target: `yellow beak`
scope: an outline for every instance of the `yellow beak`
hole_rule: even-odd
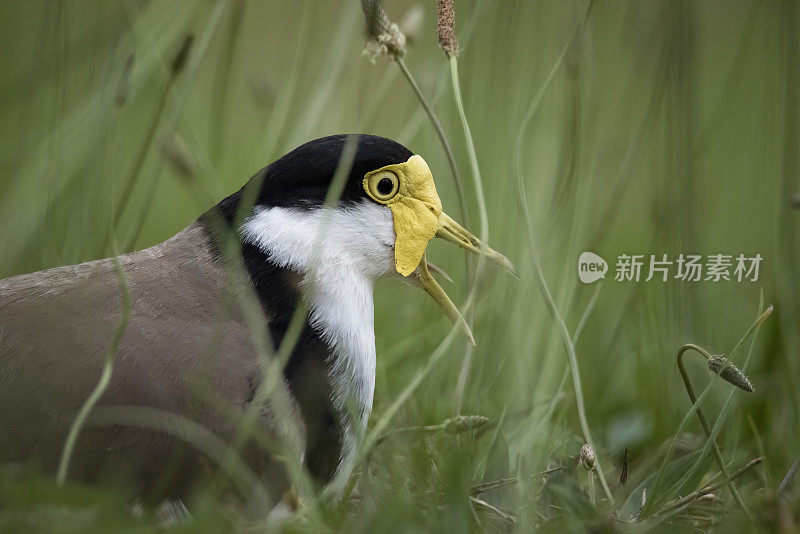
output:
[[[424,255],[417,268],[407,279],[412,284],[425,290],[434,300],[450,320],[464,335],[472,345],[476,345],[474,337],[468,324],[450,298],[431,274],[431,270],[438,271],[446,278],[450,279],[446,274],[428,263]],[[439,217],[439,225],[435,236],[455,244],[477,255],[481,255],[481,243],[476,237],[443,212]],[[517,270],[511,261],[503,255],[489,247],[485,247],[486,259],[501,266],[513,276],[518,277]]]
[[[477,255],[481,255],[481,244],[478,239],[446,214],[442,212],[439,217],[439,227],[436,232],[435,236],[455,244]],[[518,278],[518,273],[512,262],[505,256],[487,246],[485,250],[487,260],[502,266],[509,273]]]

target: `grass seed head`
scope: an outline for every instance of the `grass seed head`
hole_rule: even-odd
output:
[[[449,433],[461,433],[466,431],[479,429],[485,426],[490,422],[487,417],[480,415],[460,415],[444,421],[444,430]]]
[[[437,28],[439,44],[448,57],[454,57],[458,54],[459,46],[454,29],[455,13],[453,0],[437,0]]]
[[[381,6],[379,0],[361,0],[361,4],[365,17],[368,43],[366,52],[373,61],[382,55],[388,55],[392,57],[402,57],[405,53],[406,37],[397,24],[390,21],[386,13]]]
[[[588,444],[584,444],[580,449],[579,458],[582,465],[587,471],[592,470],[594,467],[596,458],[594,453],[592,449]]]
[[[708,363],[709,369],[714,373],[719,375],[724,380],[748,392],[754,392],[754,389],[748,377],[725,357],[721,355],[713,355]]]

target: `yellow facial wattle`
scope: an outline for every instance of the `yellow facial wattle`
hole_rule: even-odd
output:
[[[414,154],[404,163],[389,165],[366,174],[363,180],[363,187],[369,197],[391,209],[395,234],[394,254],[396,270],[411,284],[424,289],[436,302],[448,318],[463,332],[470,343],[476,344],[470,328],[458,309],[433,277],[430,271],[442,271],[426,261],[425,251],[430,240],[435,236],[500,265],[512,274],[517,275],[515,267],[506,257],[481,243],[481,241],[442,211],[442,206],[436,190],[431,172],[423,158]]]
[[[375,201],[388,206],[392,213],[394,229],[396,234],[395,249],[395,268],[403,276],[409,276],[419,265],[429,241],[435,236],[439,227],[439,218],[442,213],[442,208],[429,167],[421,156],[415,154],[405,163],[390,165],[369,173],[364,178],[363,185],[366,192]],[[383,194],[379,185],[382,179],[387,184],[393,181],[395,176],[396,180],[387,194]]]

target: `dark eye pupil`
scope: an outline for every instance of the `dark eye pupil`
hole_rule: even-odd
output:
[[[391,179],[386,177],[381,179],[377,185],[377,191],[382,195],[389,195],[393,190],[393,183]]]

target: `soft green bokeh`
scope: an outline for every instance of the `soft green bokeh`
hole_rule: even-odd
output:
[[[576,467],[581,433],[563,345],[537,285],[515,185],[514,145],[531,101],[544,88],[542,99],[524,132],[522,170],[539,255],[548,285],[570,330],[575,329],[596,290],[597,298],[576,346],[589,423],[600,450],[596,452],[618,502],[657,468],[690,405],[674,362],[678,347],[692,341],[717,354],[729,351],[758,314],[759,292],[776,309],[759,333],[747,372],[757,393],[735,392],[718,439],[732,470],[764,452],[766,461],[737,481],[747,503],[761,521],[777,520],[774,492],[800,450],[800,326],[798,262],[800,212],[791,201],[800,191],[800,5],[787,1],[596,1],[560,63],[559,58],[587,4],[581,1],[460,1],[456,4],[462,90],[484,181],[492,247],[514,259],[522,275],[519,281],[490,266],[480,288],[473,326],[478,348],[472,353],[461,413],[486,415],[495,425],[480,434],[403,434],[380,445],[358,487],[361,500],[348,513],[326,516],[329,526],[347,531],[457,531],[478,527],[467,498],[470,485],[504,477],[530,475],[561,464],[570,468],[544,485],[539,478],[484,494],[486,501],[517,517],[521,531],[538,525],[555,530],[601,520],[586,498],[586,473]],[[463,136],[452,95],[446,58],[437,45],[434,2],[385,1],[391,19],[400,21],[416,5],[424,15],[405,60],[437,111],[454,148],[468,195],[469,216],[459,213],[454,183],[436,134],[397,66],[383,56],[372,63],[367,56],[359,1],[246,1],[60,2],[16,0],[0,6],[0,277],[147,247],[168,238],[271,161],[306,140],[333,133],[366,132],[394,138],[424,156],[433,171],[445,209],[477,232],[478,214]],[[446,335],[449,324],[423,293],[393,281],[379,283],[375,296],[378,366],[373,422],[383,414]],[[758,282],[617,282],[612,278],[618,254],[762,254]],[[437,424],[454,415],[457,384],[466,343],[455,341],[393,420],[391,427]],[[8,483],[0,488],[0,528],[37,515],[35,491]],[[457,280],[445,288],[460,304],[468,291],[462,251],[444,243],[432,243],[427,256]],[[611,269],[599,289],[577,281],[577,257],[586,249],[606,258]],[[703,406],[713,425],[732,387],[716,379]],[[692,415],[677,454],[703,448],[702,430]],[[170,66],[186,34],[195,36],[185,69],[170,82]],[[164,153],[169,142],[178,143],[195,173],[184,178]],[[697,390],[710,380],[701,359],[686,359]],[[110,519],[101,513],[94,524],[84,516],[52,520],[67,531],[72,520],[102,528]],[[221,520],[214,501],[201,501],[195,516]],[[121,195],[135,179],[112,239],[109,235]],[[695,490],[719,471],[713,462],[704,463]],[[627,486],[617,482],[624,449],[629,459]],[[738,522],[729,493],[717,493]],[[480,512],[484,528],[496,524],[497,516]],[[40,506],[48,506],[54,492],[44,489]],[[607,506],[598,487],[599,509]]]

